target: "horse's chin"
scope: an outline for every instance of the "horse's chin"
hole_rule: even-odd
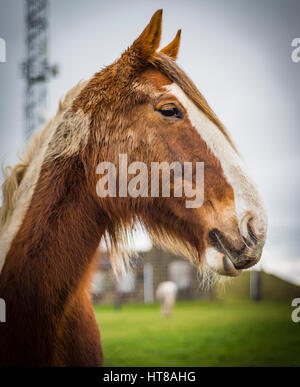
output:
[[[232,277],[235,277],[241,274],[242,270],[240,270],[236,269],[230,258],[225,254],[219,251],[212,247],[208,247],[205,252],[205,258],[207,266],[214,272],[220,275]]]

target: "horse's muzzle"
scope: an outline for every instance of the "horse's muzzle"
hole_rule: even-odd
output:
[[[209,239],[212,246],[206,249],[206,253],[205,255],[207,264],[211,269],[219,274],[229,276],[238,276],[242,270],[249,268],[256,264],[259,260],[261,256],[264,243],[264,240],[258,237],[253,230],[250,222],[247,223],[247,235],[241,237],[243,241],[243,248],[236,250],[218,229],[214,229],[209,232]]]

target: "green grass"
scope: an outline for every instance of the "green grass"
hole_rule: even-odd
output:
[[[300,324],[291,322],[291,311],[290,302],[280,303],[263,302],[256,304],[249,301],[213,302],[179,302],[169,319],[161,318],[158,305],[126,305],[118,312],[107,306],[95,306],[96,317],[101,331],[105,366],[300,366]]]

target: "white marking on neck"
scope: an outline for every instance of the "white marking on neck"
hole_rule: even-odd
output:
[[[241,158],[234,149],[221,131],[190,99],[177,84],[173,83],[165,88],[176,97],[186,110],[191,123],[205,142],[214,155],[220,162],[226,179],[232,187],[234,192],[236,214],[240,225],[242,219],[245,214],[251,213],[256,215],[255,224],[256,230],[263,235],[266,233],[267,223],[267,216],[261,198],[255,185],[250,178],[245,165]],[[244,235],[243,230],[240,231]]]

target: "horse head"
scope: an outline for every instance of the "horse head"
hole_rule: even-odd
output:
[[[170,185],[170,197],[165,197],[160,191],[154,195],[149,194],[151,173],[147,174],[144,192],[140,186],[136,195],[96,195],[107,218],[107,231],[114,244],[118,232],[132,226],[135,221],[140,221],[156,241],[170,249],[180,252],[199,263],[199,267],[208,267],[221,275],[234,276],[257,263],[261,255],[266,236],[267,218],[258,190],[248,175],[243,161],[226,130],[195,85],[176,63],[180,42],[180,29],[173,41],[158,52],[161,33],[162,11],[158,10],[153,16],[150,22],[141,34],[119,59],[93,76],[84,86],[74,101],[72,109],[88,117],[89,127],[89,138],[87,146],[94,163],[94,169],[101,161],[120,166],[120,155],[126,155],[127,163],[141,162],[150,171],[153,163],[181,164],[192,163],[192,171],[196,172],[196,163],[203,162],[203,197],[199,206],[187,206],[186,189],[181,196],[175,194],[175,179]],[[117,172],[118,190],[122,184],[120,167]],[[99,176],[92,178],[92,188],[96,194],[96,187]],[[191,188],[196,186],[195,176],[190,181]],[[131,176],[126,183],[133,184],[135,177]],[[162,184],[162,172],[158,182]],[[187,183],[183,177],[180,184]]]

